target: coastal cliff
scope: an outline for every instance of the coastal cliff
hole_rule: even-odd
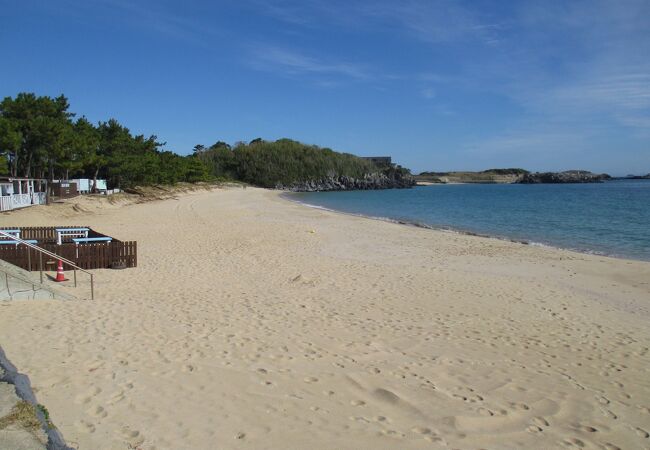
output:
[[[286,190],[294,192],[340,191],[345,190],[369,190],[410,188],[416,185],[415,179],[411,176],[398,171],[392,172],[386,173],[377,173],[367,174],[361,178],[357,178],[345,176],[330,176],[317,180],[311,180],[293,183],[287,185],[277,184],[275,188],[281,190]]]

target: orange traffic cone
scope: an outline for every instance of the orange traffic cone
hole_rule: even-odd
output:
[[[62,260],[58,260],[57,273],[55,281],[58,282],[67,281],[64,275]]]

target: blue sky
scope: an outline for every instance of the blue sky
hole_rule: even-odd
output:
[[[63,93],[71,100],[71,110],[96,122],[114,117],[138,134],[156,134],[168,149],[187,155],[195,144],[287,137],[360,155],[388,155],[413,170],[479,170],[494,167],[523,167],[532,170],[559,170],[577,168],[620,174],[650,173],[650,0],[523,1],[341,0],[140,1],[124,0],[0,0],[0,96],[13,96],[24,91],[53,96]]]

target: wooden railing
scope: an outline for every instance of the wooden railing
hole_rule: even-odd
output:
[[[0,211],[7,211],[13,209],[12,196],[0,196]]]
[[[28,266],[32,267],[31,253],[31,249],[35,250],[38,255],[38,269],[40,273],[40,282],[43,283],[43,255],[62,261],[62,263],[66,264],[72,268],[74,272],[74,286],[77,287],[77,270],[85,273],[90,276],[91,301],[94,299],[94,278],[93,274],[75,264],[75,263],[62,256],[27,242],[1,230],[0,231],[0,236],[14,241],[18,244],[15,246],[16,254],[20,245],[24,246],[28,249],[26,253],[28,260]],[[12,263],[12,261],[6,261]]]
[[[34,204],[46,204],[46,194],[43,192],[35,192],[31,194],[13,194],[0,197],[0,211],[6,211],[19,208],[30,206]]]

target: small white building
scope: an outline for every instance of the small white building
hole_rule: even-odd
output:
[[[12,177],[2,177],[0,180],[0,211],[7,211],[19,208],[46,203],[47,180],[43,179],[22,178]]]
[[[93,179],[75,179],[70,181],[76,182],[77,186],[78,192],[82,194],[86,194],[91,193],[93,186]],[[98,179],[97,182],[96,188],[99,193],[106,194],[107,188],[107,184],[106,180]]]
[[[70,180],[77,184],[77,188],[79,193],[81,194],[85,194],[89,193],[92,186],[91,187],[90,181],[92,180],[86,179],[73,179],[75,180]]]

